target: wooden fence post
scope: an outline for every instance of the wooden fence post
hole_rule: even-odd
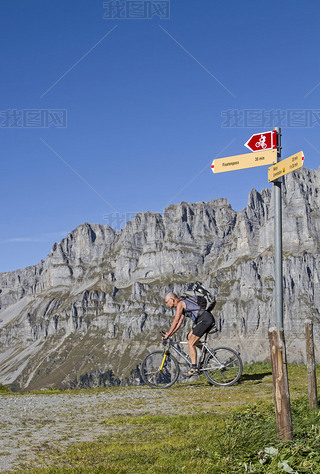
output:
[[[307,363],[308,390],[309,400],[309,407],[312,409],[318,409],[317,392],[317,384],[316,377],[315,360],[314,347],[313,328],[313,324],[311,320],[306,320],[305,323],[306,345]]]
[[[289,389],[287,367],[285,344],[284,337],[284,330],[276,328],[269,328],[269,339],[271,359],[273,379],[273,383],[274,399],[277,429],[279,436],[284,440],[289,440],[293,438],[293,434],[291,414]]]

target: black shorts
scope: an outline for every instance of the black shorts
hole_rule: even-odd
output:
[[[193,326],[192,333],[196,336],[201,337],[214,325],[215,321],[211,313],[207,311],[204,311],[197,319],[197,320],[194,327]]]

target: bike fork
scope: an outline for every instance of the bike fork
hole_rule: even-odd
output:
[[[162,362],[160,367],[159,370],[162,371],[167,357],[167,353],[164,353]]]
[[[161,364],[159,370],[162,371],[167,357],[169,354],[170,353],[166,350],[167,351],[164,351],[162,363]]]

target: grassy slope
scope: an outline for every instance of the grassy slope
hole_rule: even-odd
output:
[[[289,378],[294,435],[293,442],[279,442],[276,433],[272,388],[272,377],[269,365],[256,364],[245,369],[241,382],[233,387],[209,387],[205,381],[200,379],[193,384],[176,385],[162,392],[171,404],[173,399],[177,407],[177,415],[171,416],[162,415],[120,416],[113,419],[102,419],[101,423],[111,425],[114,429],[112,437],[98,439],[94,442],[78,443],[68,448],[57,447],[56,451],[40,450],[37,466],[22,466],[23,472],[42,473],[78,473],[82,472],[133,473],[234,473],[255,472],[259,473],[302,472],[320,473],[320,412],[308,409],[306,367],[289,366]],[[136,387],[128,387],[130,391]]]

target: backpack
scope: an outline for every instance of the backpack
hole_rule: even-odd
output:
[[[206,309],[209,312],[211,312],[214,308],[216,304],[216,298],[214,297],[210,299],[212,300],[211,301]]]
[[[195,295],[195,297],[190,296],[190,298],[195,299],[195,301],[201,310],[206,310],[207,306],[207,301],[205,297],[206,296],[200,295]],[[188,295],[187,296],[188,298]]]
[[[195,294],[196,292],[202,294],[201,298],[203,298],[206,302],[206,306],[204,309],[209,312],[211,312],[214,308],[216,304],[216,298],[210,294],[210,292],[203,287],[201,283],[197,281],[195,284],[194,290]]]
[[[189,317],[194,321],[205,311],[211,312],[214,308],[216,304],[216,299],[204,288],[200,282],[196,282],[194,289],[195,295],[191,295],[187,294],[180,297],[179,301],[184,300],[193,304],[194,308],[190,309],[186,309],[185,314]],[[201,294],[195,294],[199,292]],[[209,299],[209,304],[207,303]]]

